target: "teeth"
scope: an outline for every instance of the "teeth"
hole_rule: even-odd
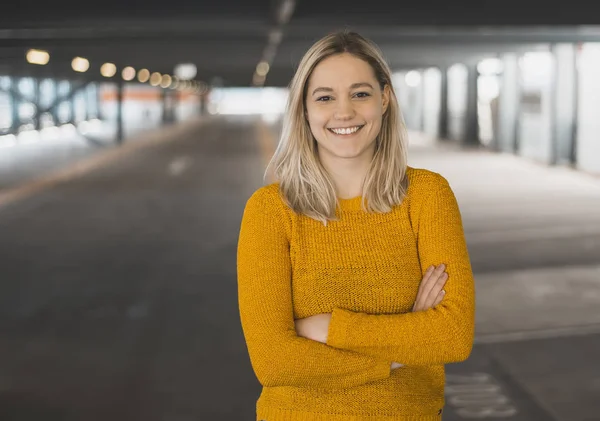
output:
[[[337,134],[351,134],[356,132],[360,127],[361,126],[357,126],[350,128],[346,128],[332,129],[330,130]]]

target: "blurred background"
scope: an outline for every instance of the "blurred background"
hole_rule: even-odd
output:
[[[600,19],[593,2],[474,1],[428,2],[273,0],[171,2],[4,2],[0,10],[0,420],[171,421],[253,419],[260,388],[251,368],[239,320],[235,260],[239,225],[246,200],[263,182],[264,169],[277,144],[288,84],[303,53],[315,40],[336,29],[350,28],[378,43],[392,68],[395,88],[410,134],[409,165],[439,172],[449,180],[460,205],[477,287],[476,344],[468,361],[447,366],[445,421],[476,419],[518,421],[600,421],[600,28]]]

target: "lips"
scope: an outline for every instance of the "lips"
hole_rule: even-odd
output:
[[[328,128],[329,131],[335,134],[340,135],[350,135],[354,134],[360,130],[365,125],[358,125],[356,126],[347,127],[341,128]]]

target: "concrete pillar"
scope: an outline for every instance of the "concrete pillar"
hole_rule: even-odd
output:
[[[600,120],[599,116],[600,104],[600,70],[600,43],[584,43],[578,54],[578,82],[577,105],[577,124],[575,154],[577,168],[587,172],[600,175],[600,143],[597,138],[600,131]]]
[[[102,121],[105,117],[102,108],[102,94],[101,90],[102,86],[101,84],[97,84],[96,86],[95,93],[95,99],[97,110],[97,119]]]
[[[19,113],[19,107],[21,102],[20,97],[18,93],[18,85],[19,79],[15,77],[11,77],[10,84],[10,92],[11,112],[12,116],[11,127],[10,132],[16,134],[21,124]]]
[[[402,117],[406,126],[409,127],[410,113],[409,89],[406,83],[406,72],[401,72],[399,71],[392,74],[392,82],[401,111]]]
[[[555,57],[554,64],[555,83],[553,84],[552,153],[550,163],[562,165],[566,164],[569,165],[575,162],[574,150],[577,91],[577,78],[575,45],[571,44],[555,44],[552,49]]]
[[[423,132],[435,138],[439,138],[439,133],[441,94],[441,72],[439,68],[435,67],[432,67],[425,70],[423,73],[422,83],[423,87]]]
[[[173,91],[169,89],[162,89],[162,124],[169,124],[175,122],[175,107],[176,103],[175,96]]]
[[[32,101],[36,108],[36,110],[33,123],[36,131],[41,129],[41,115],[38,111],[41,107],[41,91],[40,87],[41,83],[40,79],[34,77],[33,82],[34,86],[33,91],[33,96]]]
[[[122,144],[124,139],[123,124],[123,93],[124,85],[123,81],[119,80],[116,84],[116,93],[117,91],[116,100],[116,128],[117,126],[116,135],[116,141],[118,144]]]
[[[517,150],[517,130],[519,107],[519,100],[518,65],[518,58],[516,54],[512,53],[503,55],[503,69],[500,86],[500,94],[498,100],[498,112],[497,149],[504,152],[513,153]]]
[[[477,90],[478,72],[476,63],[469,63],[467,66],[467,93],[466,116],[466,122],[465,135],[462,143],[465,145],[472,146],[479,145],[478,110],[478,94]]]
[[[199,96],[199,115],[203,116],[207,114],[208,114],[208,93],[204,93]]]
[[[518,127],[518,146],[517,151],[519,155],[546,165],[551,162],[552,138],[552,121],[553,107],[552,94],[554,79],[555,58],[549,49],[523,53],[519,60],[519,81],[520,85]]]
[[[421,69],[408,71],[405,76],[407,93],[407,105],[405,108],[405,114],[407,126],[410,130],[422,131],[424,126],[423,117],[424,106],[423,102],[424,90],[423,74]]]
[[[162,117],[161,119],[163,124],[165,124],[169,122],[169,94],[167,90],[168,89],[162,89],[161,92]]]
[[[418,111],[419,109],[418,119],[419,117],[418,124],[418,129],[421,133],[426,131],[426,107],[427,107],[425,99],[427,94],[425,78],[425,71],[419,69],[420,77],[420,83],[418,87],[419,106]]]
[[[442,139],[447,139],[448,135],[448,81],[447,68],[443,66],[440,70],[440,74],[441,78],[440,82],[440,98],[439,121],[439,137]]]
[[[55,106],[50,109],[50,111],[55,126],[59,126],[61,123],[59,113],[59,109],[60,105],[58,102]],[[53,79],[54,81],[54,88],[52,97],[50,101],[51,104],[54,103],[61,94],[59,91],[60,81]]]
[[[76,103],[75,99],[76,95],[72,93],[75,88],[76,90],[76,86],[75,82],[69,82],[70,88],[69,87],[69,92],[71,93],[69,97],[66,101],[69,105],[69,123],[71,124],[75,124],[75,117]]]
[[[179,98],[180,98],[177,92],[178,91],[173,90],[170,94],[171,95],[172,105],[172,114],[173,122],[179,121],[178,120],[178,115],[177,111],[179,108],[180,102]]]
[[[447,97],[448,119],[448,138],[454,142],[462,142],[465,137],[467,105],[467,100],[468,74],[467,67],[461,63],[456,63],[448,68],[447,73]]]
[[[91,95],[91,92],[94,87],[94,83],[90,83],[85,87],[83,97],[84,97],[85,109],[85,120],[88,121],[95,117],[90,107],[91,103],[90,99]]]

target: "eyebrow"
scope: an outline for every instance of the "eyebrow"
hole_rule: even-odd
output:
[[[358,82],[360,83],[355,83],[350,86],[350,89],[353,89],[361,87],[368,87],[372,89],[374,89],[372,85],[366,82]],[[313,95],[318,92],[333,92],[333,89],[329,87],[318,87],[312,92],[312,96]]]

